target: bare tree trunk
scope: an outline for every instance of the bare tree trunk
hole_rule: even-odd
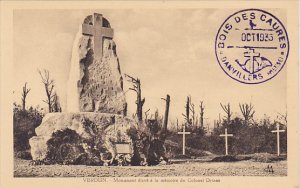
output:
[[[148,119],[148,117],[150,109],[148,109],[148,110],[144,112],[145,116],[145,121],[149,120]]]
[[[54,103],[53,99],[55,96],[54,89],[53,91],[54,87],[54,80],[50,79],[49,75],[49,71],[44,69],[44,70],[43,74],[39,69],[38,71],[42,79],[42,82],[44,85],[47,98],[47,100],[43,100],[43,102],[45,102],[48,106],[49,113],[53,112],[52,111],[53,101]]]
[[[287,111],[284,113],[286,114],[278,113],[279,117],[278,116],[279,120],[283,121],[283,123],[286,127],[287,125]]]
[[[27,81],[23,87],[22,98],[21,97],[22,101],[22,108],[24,112],[26,108],[26,98],[28,94],[30,91],[30,89],[27,89]]]
[[[240,109],[245,121],[245,124],[248,125],[250,119],[254,117],[253,116],[255,112],[253,109],[254,107],[251,103],[249,104],[239,104]]]
[[[133,83],[133,87],[128,89],[135,91],[137,95],[137,98],[136,103],[137,107],[136,114],[138,118],[138,121],[141,123],[143,120],[143,106],[145,102],[145,98],[142,99],[141,92],[141,84],[139,79],[138,78],[134,78],[128,75],[124,75],[130,79],[129,81]]]
[[[55,112],[61,112],[62,110],[60,104],[59,98],[57,94],[55,93],[54,92],[54,96],[51,102],[52,102],[52,110],[50,111]]]
[[[219,113],[218,128],[220,126],[222,122],[221,118],[221,114]]]
[[[232,114],[230,106],[230,103],[226,104],[228,105],[223,105],[220,103],[221,106],[225,113],[226,113],[227,117],[227,121],[230,122]]]
[[[203,128],[204,124],[204,108],[203,101],[200,101],[200,107],[199,105],[200,109],[200,127]]]
[[[143,119],[143,105],[145,101],[145,99],[142,100],[141,93],[140,81],[141,80],[137,79],[137,90],[138,88],[137,97],[137,103],[136,101],[137,107],[137,111],[138,121],[140,121],[140,123]]]
[[[50,114],[52,112],[52,110],[51,95],[49,91],[48,86],[47,88],[45,84],[46,96],[47,94],[47,99],[46,103],[48,104],[48,110]]]
[[[191,117],[191,124],[193,128],[195,125],[195,105],[192,103],[191,96],[189,101],[190,103],[189,107],[190,105]]]
[[[190,109],[190,105],[189,107],[190,103],[190,99],[191,98],[187,97],[186,110],[186,116],[187,122],[189,125],[190,119],[189,115]]]
[[[186,124],[189,125],[190,125],[189,113],[190,111],[190,99],[188,95],[185,107],[186,111],[186,113],[184,114],[182,114],[186,121]]]
[[[170,101],[170,97],[167,93],[166,99],[162,99],[166,101],[165,116],[164,117],[163,132],[167,132],[167,127],[168,121],[169,111]]]

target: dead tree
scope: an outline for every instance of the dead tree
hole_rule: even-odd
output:
[[[158,121],[159,119],[159,112],[157,108],[154,114],[154,119]]]
[[[203,128],[204,124],[204,108],[205,108],[203,104],[203,101],[200,101],[200,106],[199,104],[200,112],[200,127]]]
[[[26,108],[26,98],[31,89],[27,89],[27,81],[23,87],[22,96],[21,100],[22,98],[22,108],[24,112]]]
[[[148,118],[148,116],[150,109],[148,109],[148,110],[144,112],[145,116],[145,120],[149,119]]]
[[[220,104],[222,108],[226,114],[227,121],[230,122],[232,114],[230,106],[230,103],[229,103],[226,105],[224,105],[220,103]]]
[[[52,112],[61,112],[62,110],[60,104],[59,98],[57,94],[56,93],[55,91],[54,96],[51,102],[52,102]]]
[[[128,77],[129,79],[128,81],[132,83],[133,85],[134,86],[128,89],[135,91],[137,95],[137,99],[136,102],[137,108],[136,112],[138,119],[139,122],[141,123],[143,119],[143,106],[145,102],[145,98],[142,99],[141,94],[141,84],[139,78],[134,78],[130,76],[125,74],[125,77]]]
[[[44,69],[43,74],[39,69],[38,71],[41,77],[42,81],[42,82],[44,85],[47,98],[48,99],[42,101],[45,102],[48,106],[49,113],[53,112],[52,111],[53,101],[54,96],[55,98],[55,94],[53,88],[54,90],[54,80],[50,79],[49,72],[48,70]]]
[[[197,129],[199,124],[199,119],[198,115],[196,115],[195,120],[195,125]]]
[[[192,127],[195,126],[195,105],[192,103],[191,96],[189,100],[190,103],[189,108],[190,108],[191,116],[191,123]]]
[[[214,128],[215,128],[218,127],[216,128],[220,127],[220,126],[222,122],[220,113],[219,112],[218,119],[214,120]]]
[[[168,121],[169,111],[170,101],[170,97],[167,93],[166,99],[162,98],[161,99],[166,101],[165,113],[163,127],[163,132],[166,132],[167,130]]]
[[[281,121],[283,121],[283,123],[286,127],[287,125],[287,112],[285,112],[285,114],[278,113],[278,119]]]
[[[188,95],[185,108],[186,109],[186,113],[184,114],[182,114],[185,120],[186,120],[186,124],[189,125],[190,125],[189,113],[190,111],[190,99]]]
[[[254,107],[251,103],[249,104],[239,104],[239,107],[244,118],[246,125],[247,125],[250,119],[254,117],[253,116],[255,112],[253,109]]]

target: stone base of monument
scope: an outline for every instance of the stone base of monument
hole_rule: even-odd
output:
[[[86,112],[80,112],[78,113],[48,113],[44,118],[40,126],[35,129],[37,136],[32,137],[29,142],[31,147],[31,152],[33,160],[38,161],[47,161],[51,164],[55,163],[68,164],[104,165],[108,165],[115,161],[121,162],[127,164],[133,155],[133,143],[127,131],[131,128],[136,128],[137,124],[133,119],[119,115],[113,114]]]

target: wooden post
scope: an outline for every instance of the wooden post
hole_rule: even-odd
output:
[[[229,136],[233,136],[233,134],[228,134],[227,132],[227,128],[225,128],[225,134],[222,134],[219,136],[224,137],[225,137],[225,155],[228,155],[228,138]]]

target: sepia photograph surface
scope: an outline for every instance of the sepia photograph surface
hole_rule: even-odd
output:
[[[1,102],[5,108],[1,118],[7,129],[1,132],[1,176],[7,170],[9,179],[0,178],[0,182],[7,187],[29,182],[34,186],[55,185],[59,187],[64,180],[67,186],[92,187],[113,185],[136,186],[146,185],[199,187],[203,186],[214,187],[235,186],[239,182],[250,182],[257,179],[254,185],[280,187],[289,181],[289,187],[297,187],[298,147],[298,45],[297,10],[298,1],[289,1],[283,6],[281,2],[250,4],[243,3],[226,7],[203,1],[184,4],[177,2],[156,2],[151,6],[147,3],[122,2],[118,5],[106,2],[75,3],[71,6],[58,2],[41,7],[41,3],[34,2],[26,8],[20,8],[18,3],[9,3],[1,8],[8,24],[1,31]],[[8,74],[7,80],[2,79]]]

